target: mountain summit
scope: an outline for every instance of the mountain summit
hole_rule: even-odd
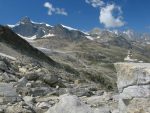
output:
[[[31,19],[28,17],[27,16],[23,17],[20,21],[20,24],[31,24]]]
[[[55,26],[54,27],[45,23],[40,23],[32,21],[29,17],[24,17],[15,25],[8,25],[13,31],[22,37],[25,38],[29,39],[44,38],[57,36],[58,37],[68,38],[71,39],[71,38],[76,39],[80,39],[84,37],[86,37],[87,34],[81,31],[64,25],[60,24],[59,24]]]

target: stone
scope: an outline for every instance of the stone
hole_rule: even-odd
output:
[[[32,86],[32,84],[28,82],[27,84],[26,82],[26,87],[31,88]]]
[[[33,110],[30,108],[26,109],[28,108],[23,107],[18,104],[14,104],[16,105],[9,106],[6,108],[5,113],[33,113]]]
[[[46,84],[53,85],[57,83],[58,81],[58,77],[55,75],[45,75],[45,76],[41,78]]]
[[[96,109],[95,108],[94,113],[111,113],[111,111],[107,108],[101,108],[100,109]]]
[[[2,81],[10,83],[8,82],[17,82],[18,80],[17,76],[16,78],[15,75],[9,74],[5,72],[5,73],[2,74],[1,79]]]
[[[16,86],[21,87],[25,87],[28,82],[29,81],[25,78],[27,77],[22,77],[22,78],[18,80],[18,85]]]
[[[37,96],[44,96],[48,94],[50,91],[51,93],[51,89],[47,87],[38,87],[30,89],[32,90],[32,95],[36,97]]]
[[[120,92],[122,92],[122,90],[126,87],[135,85],[150,84],[150,64],[148,63],[116,63],[115,65],[117,72],[117,85]]]
[[[34,102],[34,98],[31,96],[27,96],[23,97],[23,99],[28,106],[33,107]]]
[[[49,103],[47,102],[40,102],[42,103],[38,102],[36,105],[36,107],[38,107],[42,109],[49,109],[47,108],[51,107]]]
[[[0,113],[5,113],[4,110],[5,109],[0,108]]]
[[[5,62],[4,61],[0,61],[0,69],[5,71],[9,69],[8,68]]]
[[[113,113],[119,113],[119,111],[120,110],[116,109],[111,112]]]
[[[20,69],[19,67],[19,72],[24,73],[24,75],[27,71],[27,69],[23,67],[21,67]]]
[[[13,87],[13,84],[9,83],[0,83],[0,104],[5,104],[11,102],[9,103],[13,103],[21,100],[16,91],[16,88]]]
[[[49,108],[49,110],[45,113],[94,113],[94,111],[87,105],[82,102],[77,96],[73,95],[69,95],[65,94],[65,95],[60,96],[60,100],[59,103],[54,106]]]

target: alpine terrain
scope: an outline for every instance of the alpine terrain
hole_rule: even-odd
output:
[[[58,24],[53,26],[46,23],[33,22],[29,17],[23,17],[14,25],[6,24],[8,25],[0,25],[0,113],[149,113],[149,106],[150,88],[149,90],[150,82],[150,67],[148,63],[150,62],[150,35],[143,33],[137,33],[131,30],[123,31],[111,30],[95,28],[87,32],[61,24]],[[55,11],[59,10],[55,7]],[[121,62],[123,63],[116,63]]]

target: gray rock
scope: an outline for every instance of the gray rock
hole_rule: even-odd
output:
[[[40,102],[42,103],[38,103],[37,102],[36,107],[43,109],[47,109],[52,106],[47,102]]]
[[[82,102],[81,101],[77,96],[66,95],[62,95],[61,97],[60,95],[60,100],[58,104],[57,104],[53,107],[49,108],[49,110],[45,113],[94,113],[92,109],[88,106]]]
[[[5,113],[34,113],[32,109],[28,107],[26,108],[27,107],[22,107],[21,105],[17,103],[18,104],[11,105],[13,106],[8,106],[5,111]]]
[[[29,81],[25,78],[27,77],[22,77],[22,78],[18,80],[18,87],[25,87],[28,82]]]
[[[8,68],[5,62],[4,61],[0,61],[0,69],[3,70],[8,70]]]
[[[34,102],[34,98],[31,96],[26,96],[24,97],[23,98],[23,99],[27,105],[31,107],[32,109]]]
[[[102,108],[104,109],[100,108],[102,109],[96,109],[95,108],[94,113],[110,113],[112,112],[108,109],[110,108]]]
[[[1,77],[1,81],[8,82],[17,82],[18,78],[14,75],[13,74],[9,74],[5,72],[6,73],[3,73]]]
[[[5,113],[4,110],[5,109],[0,108],[0,113]]]
[[[32,95],[35,96],[44,96],[52,91],[50,88],[46,87],[38,87],[30,89],[32,90]]]
[[[9,83],[10,84],[4,83],[0,83],[0,104],[13,103],[21,100],[17,93],[16,94],[16,90],[13,86],[13,85]]]
[[[119,104],[118,109],[119,107],[119,113],[149,113],[150,111],[150,75],[150,64],[148,63],[119,63],[115,64],[117,71],[117,76],[118,78],[117,83],[119,90],[120,94],[119,95]]]
[[[41,78],[46,84],[53,85],[57,83],[58,81],[58,77],[55,75],[45,75],[45,76]]]

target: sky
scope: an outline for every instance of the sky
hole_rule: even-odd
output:
[[[86,31],[88,31],[96,27],[98,27],[102,29],[112,29],[125,30],[130,29],[139,32],[145,32],[149,33],[150,31],[150,0],[0,0],[0,24],[4,25],[7,24],[14,24],[18,22],[22,17],[27,16],[31,18],[31,20],[38,22],[43,22],[47,23],[51,25],[62,24],[69,26]]]

